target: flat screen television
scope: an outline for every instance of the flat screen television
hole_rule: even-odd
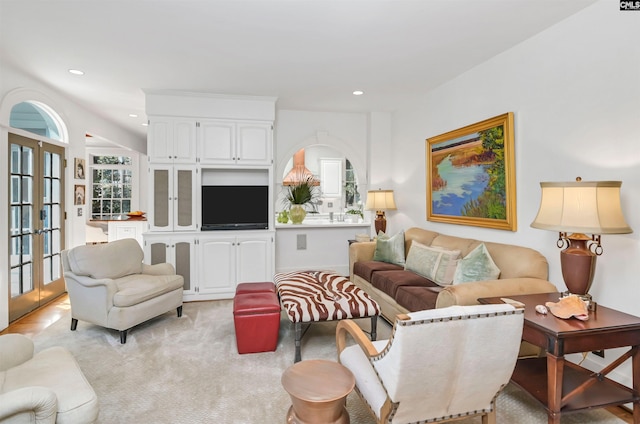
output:
[[[226,185],[202,185],[202,230],[217,230],[268,229],[268,213],[269,209],[268,186]]]

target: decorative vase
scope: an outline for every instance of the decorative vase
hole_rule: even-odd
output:
[[[302,205],[300,205],[294,204],[296,205],[292,205],[289,212],[289,216],[293,224],[301,224],[303,221],[306,215],[306,211]]]

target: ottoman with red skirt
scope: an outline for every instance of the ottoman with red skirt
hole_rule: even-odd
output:
[[[238,353],[242,354],[275,351],[277,346],[280,323],[281,310],[274,283],[242,283],[237,286],[233,307],[236,338]]]

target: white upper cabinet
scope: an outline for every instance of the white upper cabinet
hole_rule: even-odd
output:
[[[199,121],[197,141],[200,163],[205,164],[234,164],[236,155],[235,151],[236,129],[236,125],[234,122],[211,120]]]
[[[268,123],[241,123],[237,125],[237,158],[239,164],[252,165],[270,165],[272,162],[272,124]]]
[[[197,223],[198,201],[199,188],[197,184],[197,173],[195,165],[176,165],[154,164],[149,167],[149,179],[150,185],[149,196],[150,205],[148,217],[149,230],[153,232],[158,231],[194,231],[198,229]]]
[[[344,159],[322,158],[320,161],[320,183],[322,195],[325,197],[341,198],[342,196],[343,178],[342,178],[344,166]]]
[[[153,163],[173,163],[194,164],[196,161],[196,119],[190,119],[155,117],[150,121],[148,133],[148,151],[149,161]]]
[[[247,166],[272,164],[272,123],[259,122],[216,120],[199,120],[197,141],[199,162],[206,165],[242,165]]]

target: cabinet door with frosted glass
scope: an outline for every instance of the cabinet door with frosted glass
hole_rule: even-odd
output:
[[[151,185],[149,206],[151,206],[148,218],[150,222],[149,231],[195,231],[197,227],[197,195],[196,172],[195,166],[185,166],[155,165],[150,167],[149,172]]]

